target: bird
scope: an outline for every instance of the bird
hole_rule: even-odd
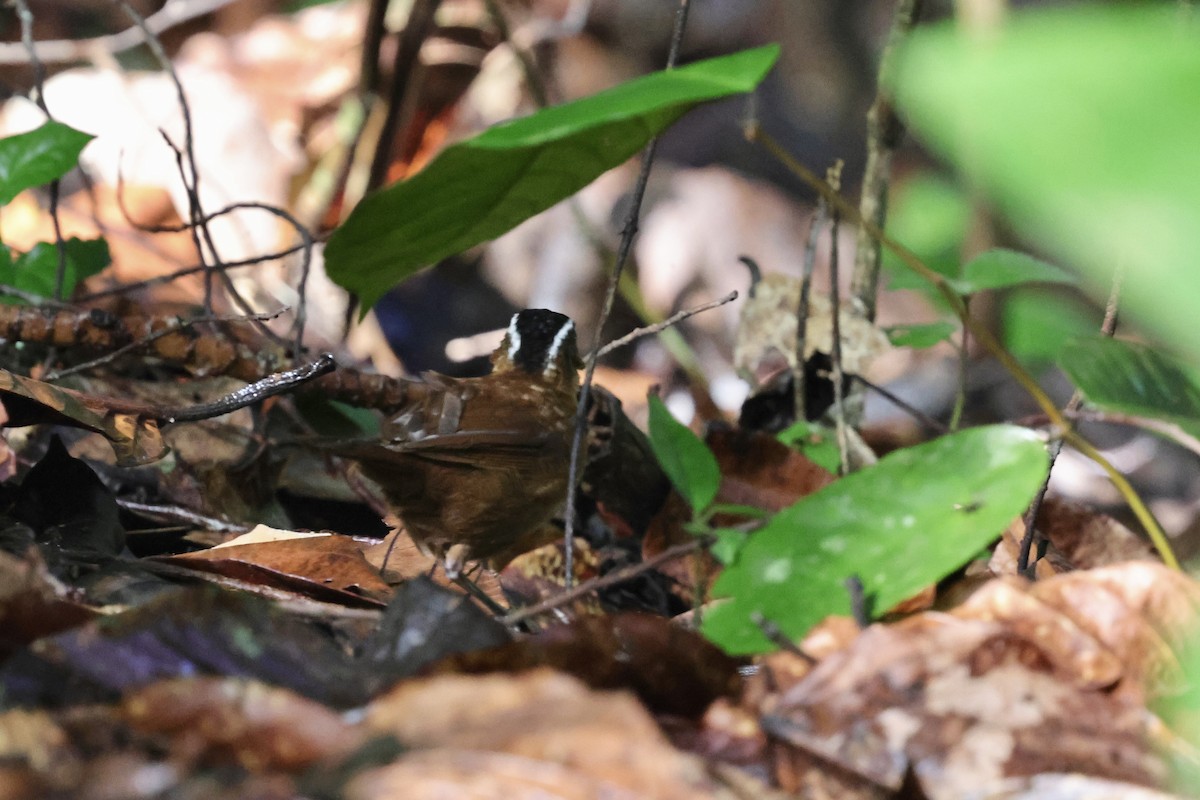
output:
[[[580,359],[574,323],[567,316],[547,309],[526,309],[514,314],[499,347],[491,354],[491,373],[478,378],[455,378],[427,371],[411,388],[408,402],[381,426],[379,439],[346,442],[331,449],[357,462],[362,473],[380,487],[385,500],[420,549],[440,560],[450,578],[457,578],[467,562],[480,562],[497,571],[518,555],[548,543],[547,524],[566,498],[573,431],[578,405]]]

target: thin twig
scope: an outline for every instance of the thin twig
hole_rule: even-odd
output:
[[[189,219],[197,226],[191,230],[194,245],[202,263],[208,263],[200,240],[201,219],[203,214],[199,198],[199,174],[195,156],[193,126],[190,107],[184,89],[172,62],[158,39],[148,28],[144,17],[125,0],[113,0],[145,35],[145,42],[171,80],[175,90],[184,128],[184,144],[182,150],[174,145],[164,130],[160,130],[161,136],[175,153],[182,181],[188,197],[189,209]],[[204,309],[212,314],[212,270],[205,269]],[[210,251],[214,259],[218,258],[216,251]],[[185,165],[190,168],[190,180]]]
[[[859,209],[860,215],[881,229],[885,226],[892,156],[903,135],[903,127],[894,111],[889,86],[897,51],[909,34],[921,11],[922,0],[897,0],[891,26],[880,58],[876,94],[867,115],[867,154],[863,177]],[[854,270],[851,279],[851,293],[863,306],[868,321],[875,319],[880,267],[881,244],[865,227],[860,227],[857,235]]]
[[[392,153],[392,144],[396,135],[405,128],[412,115],[415,79],[420,67],[419,56],[422,45],[434,29],[434,19],[441,0],[415,0],[411,7],[406,25],[400,35],[393,63],[393,87],[369,172],[367,190],[373,190],[383,185],[386,179]]]
[[[685,309],[658,323],[637,328],[624,336],[612,341],[601,347],[596,358],[601,358],[618,349],[646,336],[653,335],[673,326],[684,320],[702,312],[716,308],[736,300],[739,296],[736,290],[719,299],[689,309]]]
[[[791,638],[786,635],[778,623],[768,618],[760,611],[751,612],[749,619],[771,643],[780,649],[797,656],[811,665],[818,663],[817,659],[802,650]]]
[[[830,216],[830,301],[832,313],[831,320],[831,356],[833,379],[835,428],[839,447],[839,476],[849,474],[849,437],[845,406],[844,376],[841,345],[839,251],[838,241],[840,216],[837,209],[832,209]],[[839,160],[827,171],[826,179],[833,191],[840,191],[841,172],[843,163]]]
[[[950,432],[957,431],[961,423],[962,417],[965,412],[967,375],[969,364],[969,338],[970,330],[968,326],[964,325],[960,329],[960,340],[958,348],[958,371],[956,387],[955,400],[948,425]],[[969,314],[971,297],[963,297],[963,304],[964,312]]]
[[[598,317],[579,399],[571,450],[565,511],[565,552],[564,557],[565,583],[569,590],[573,581],[575,496],[579,470],[579,457],[587,424],[587,412],[603,328],[611,312],[623,270],[637,232],[641,208],[658,141],[656,136],[647,145],[633,193],[601,313]],[[666,67],[667,71],[673,69],[678,58],[691,0],[680,0],[676,15]]]
[[[930,429],[940,434],[945,434],[949,432],[949,428],[943,423],[910,404],[889,390],[859,375],[849,375],[852,379],[868,389],[877,393],[893,404],[913,417]]]
[[[165,131],[160,130],[163,139],[175,154],[177,167],[188,198],[188,217],[194,226],[190,231],[201,263],[208,264],[204,247],[213,261],[204,272],[204,309],[213,314],[212,282],[214,274],[219,278],[231,301],[249,318],[256,312],[237,290],[222,264],[219,252],[204,214],[200,197],[200,176],[194,148],[194,130],[190,107],[182,83],[174,66],[157,37],[148,30],[145,19],[125,0],[112,0],[146,35],[146,43],[172,82],[176,93],[184,128],[184,144],[182,148],[176,146]],[[283,346],[283,340],[265,324],[256,323],[257,328],[265,337]],[[302,295],[298,303],[297,314],[303,314],[304,299]]]
[[[66,310],[75,309],[74,305],[6,284],[0,284],[0,295],[14,297],[30,305],[39,306],[46,306]]]
[[[25,0],[11,0],[16,10],[20,23],[22,45],[27,52],[34,71],[34,100],[49,121],[55,120],[45,100],[45,68],[37,52],[32,32],[33,16]],[[62,231],[59,209],[61,182],[57,177],[48,185],[49,197],[49,210],[55,236],[55,245],[57,256],[57,263],[53,296],[58,301],[64,300],[63,293],[65,286],[67,259],[66,243]]]
[[[626,566],[602,576],[585,582],[573,587],[568,587],[565,591],[531,606],[516,609],[501,620],[506,625],[513,625],[530,618],[562,607],[581,597],[631,579],[671,561],[701,549],[713,541],[712,537],[696,537],[695,539],[670,547],[651,559],[639,563]]]
[[[486,9],[502,40],[507,43],[520,65],[528,88],[535,104],[540,108],[546,107],[549,103],[549,97],[546,87],[531,53],[516,43],[513,38],[511,29],[503,12],[496,0],[485,0]]]
[[[386,18],[389,0],[371,0],[364,28],[364,41],[360,64],[359,93],[365,97],[377,95],[381,80],[379,59],[382,41],[386,32]]]
[[[32,53],[23,45],[12,43],[0,43],[0,64],[6,65],[30,63],[34,58],[43,63],[60,63],[88,60],[98,47],[107,53],[115,54],[137,47],[147,41],[147,34],[157,36],[175,26],[220,9],[235,0],[169,0],[160,10],[145,18],[145,27],[134,26],[118,33],[83,39],[48,40],[36,42]]]
[[[1196,455],[1200,455],[1200,439],[1177,424],[1166,420],[1114,412],[1109,412],[1089,409],[1076,411],[1069,414],[1071,419],[1084,422],[1125,425],[1139,428],[1165,437]]]
[[[204,309],[213,314],[212,281],[214,274],[221,279],[222,285],[234,305],[253,323],[261,334],[283,348],[287,343],[268,326],[254,319],[256,313],[251,305],[236,289],[218,252],[200,203],[198,189],[196,164],[192,160],[189,171],[186,153],[172,142],[165,132],[160,129],[160,134],[170,149],[175,153],[177,168],[189,198],[189,217],[194,221],[188,228],[199,257],[206,267],[203,273],[205,280]],[[205,244],[215,263],[209,265],[205,259]],[[302,295],[298,302],[297,314],[302,314],[305,300]],[[187,180],[190,171],[193,180]]]
[[[862,580],[856,573],[845,579],[844,584],[850,599],[852,616],[859,627],[864,629],[870,626],[872,618],[871,599],[866,593]]]
[[[1056,437],[1049,446],[1049,464],[1045,479],[1024,517],[1025,531],[1019,546],[1016,568],[1018,573],[1033,580],[1035,573],[1029,568],[1033,545],[1036,540],[1036,521],[1048,490],[1052,472],[1063,447],[1063,437]],[[1106,302],[1105,315],[1101,325],[1101,335],[1112,337],[1115,333],[1118,317],[1119,300],[1123,278],[1123,270],[1118,267],[1114,274],[1109,296]],[[1064,409],[1064,416],[1070,418],[1080,409],[1083,401],[1082,393],[1076,388]]]
[[[84,303],[112,296],[131,293],[138,290],[172,282],[181,278],[203,272],[209,267],[202,263],[177,270],[173,272],[89,293],[78,298],[79,302]],[[223,266],[225,270],[256,265],[275,260],[300,252],[305,247],[302,243],[275,252],[240,260],[224,262]]]
[[[795,363],[793,370],[793,398],[796,421],[807,421],[807,378],[806,374],[807,352],[807,323],[810,310],[810,300],[812,279],[815,269],[815,259],[821,231],[824,227],[828,214],[828,205],[823,198],[818,198],[817,208],[811,219],[803,255],[801,280],[798,305],[796,314],[797,324]]]
[[[210,214],[202,215],[198,222],[186,222],[173,225],[147,225],[133,219],[124,203],[123,188],[123,175],[118,171],[117,202],[125,221],[137,229],[149,233],[177,233],[193,230],[196,224],[205,224],[238,210],[256,209],[265,211],[286,221],[296,232],[301,240],[301,244],[282,252],[286,254],[302,251],[301,268],[297,289],[299,300],[292,326],[293,332],[293,355],[298,364],[301,357],[307,305],[304,299],[311,270],[314,237],[307,227],[291,213],[280,207],[257,201],[244,201],[229,204]],[[231,266],[259,263],[279,256],[267,256],[236,262],[224,262],[213,268],[226,273]],[[204,271],[210,268],[203,264],[196,271]],[[175,276],[189,273],[180,270]],[[247,311],[249,316],[257,317]]]

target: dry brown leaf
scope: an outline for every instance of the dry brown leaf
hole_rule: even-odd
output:
[[[889,626],[872,626],[849,649],[824,660],[808,677],[781,698],[778,708],[764,719],[764,726],[778,739],[793,745],[787,764],[796,790],[814,783],[841,782],[847,791],[898,790],[911,768],[924,794],[932,799],[988,795],[1009,780],[1055,770],[1068,770],[1147,785],[1157,784],[1164,776],[1164,766],[1146,745],[1144,708],[1110,693],[1081,688],[1061,679],[1045,650],[999,623],[958,618],[929,612]]]
[[[85,623],[99,615],[96,611],[71,600],[72,590],[49,575],[37,549],[32,547],[22,559],[0,550],[0,658],[33,641]]]
[[[70,782],[68,776],[77,774],[80,766],[77,755],[71,746],[66,733],[46,712],[22,709],[12,709],[0,714],[0,761],[21,764],[37,775],[53,783]]]
[[[590,800],[601,797],[616,800],[633,800],[646,795],[630,791],[617,782],[567,765],[512,754],[453,748],[415,752],[392,764],[360,774],[346,786],[343,795],[348,800],[394,800],[398,798],[474,800],[542,800],[549,797],[559,800]]]
[[[1089,569],[1132,560],[1157,561],[1151,545],[1112,517],[1093,511],[1063,498],[1047,497],[1042,504],[1037,521],[1037,529],[1048,541],[1048,551],[1045,558],[1037,563],[1037,578],[1042,579],[1074,569]],[[1015,575],[1021,539],[1025,536],[1025,526],[1019,519],[1005,532],[988,566],[995,575]]]
[[[954,617],[1002,622],[1015,632],[1040,646],[1062,677],[1082,688],[1100,688],[1112,686],[1121,678],[1124,669],[1119,657],[1057,609],[1047,606],[1030,592],[1027,582],[1014,578],[991,581],[983,586],[961,606],[953,611]]]
[[[423,785],[440,787],[447,797],[520,797],[519,789],[541,786],[550,796],[595,797],[594,787],[611,787],[614,797],[697,798],[723,796],[699,759],[674,750],[642,706],[629,693],[589,691],[581,682],[546,668],[519,675],[443,676],[406,682],[372,703],[367,710],[367,727],[374,733],[395,735],[403,744],[425,751],[401,759],[395,766],[373,771],[354,780],[348,790],[349,797],[387,797],[380,786]],[[496,758],[472,758],[470,754],[486,753]],[[493,783],[491,766],[500,767]]]
[[[1181,652],[1194,633],[1200,602],[1200,586],[1184,574],[1154,562],[1135,561],[1108,567],[1064,575],[1054,580],[1035,583],[1029,593],[1068,618],[1121,658],[1124,672],[1121,689],[1136,694],[1153,696],[1178,688],[1181,678],[1175,654]]]
[[[122,714],[130,725],[141,732],[169,734],[177,751],[203,754],[209,760],[219,762],[230,758],[251,771],[303,769],[318,760],[340,756],[354,749],[362,740],[360,732],[327,707],[287,690],[242,678],[201,677],[161,681],[131,692],[122,703]]]
[[[516,557],[500,572],[500,584],[506,597],[516,606],[536,604],[562,592],[566,586],[565,557],[565,544],[561,539]],[[579,538],[573,542],[573,582],[577,585],[599,577],[601,561],[596,552],[585,539]],[[590,594],[562,607],[570,616],[601,614],[604,610],[595,594]]]
[[[1029,785],[1031,777],[1056,772],[1076,772],[1094,778],[1146,786],[1160,785],[1165,776],[1165,764],[1150,748],[1144,699],[1179,688],[1180,674],[1176,658],[1193,630],[1200,604],[1200,586],[1186,576],[1149,561],[1135,561],[1105,568],[1073,572],[1033,584],[1015,577],[991,580],[950,614],[929,612],[891,625],[873,625],[847,647],[832,654],[780,695],[760,699],[764,728],[777,740],[791,746],[777,753],[776,775],[788,790],[845,792],[860,796],[897,791],[911,771],[925,795],[933,799],[995,794]]]
[[[457,591],[462,589],[446,577],[444,569],[440,569],[441,561],[420,549],[404,529],[394,514],[389,520],[397,527],[382,540],[363,549],[364,557],[389,585],[396,585],[403,581],[428,575],[437,585]],[[507,605],[498,574],[482,568],[469,576],[480,590],[500,606]]]
[[[102,433],[112,446],[118,463],[124,466],[137,466],[161,459],[167,452],[157,421],[130,412],[112,398],[87,395],[0,369],[0,392],[3,396],[10,426],[17,427],[42,423],[61,424]]]
[[[158,557],[154,560],[250,582],[294,591],[324,601],[358,604],[365,600],[383,601],[391,596],[392,590],[363,555],[361,548],[352,538],[335,534],[236,545],[228,542],[223,546],[193,553]]]

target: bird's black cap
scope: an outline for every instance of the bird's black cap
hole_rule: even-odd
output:
[[[574,323],[565,315],[546,309],[526,309],[514,315],[507,331],[506,338],[508,349],[506,354],[513,364],[532,373],[541,373],[564,356],[573,363],[579,361]]]

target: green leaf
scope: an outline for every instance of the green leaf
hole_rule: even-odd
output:
[[[658,396],[652,394],[649,398],[649,439],[656,457],[672,484],[688,503],[696,516],[702,513],[713,503],[720,485],[721,477],[716,459],[705,443],[688,428],[674,418]]]
[[[693,64],[640,78],[596,95],[496,126],[473,138],[448,147],[414,177],[365,198],[330,239],[325,252],[327,272],[336,282],[358,295],[365,310],[395,284],[421,268],[501,234],[583,188],[602,173],[624,162],[689,110],[703,102],[753,90],[776,61],[780,48],[771,45]]]
[[[717,528],[704,532],[708,535],[714,536],[715,540],[708,550],[711,555],[722,564],[729,564],[735,560],[738,552],[748,539],[748,534],[744,531],[732,528]]]
[[[966,295],[985,290],[1003,289],[1029,284],[1057,283],[1062,284],[1076,284],[1078,279],[1070,273],[1054,265],[1020,252],[1002,249],[993,249],[977,256],[964,266],[961,277],[949,282],[959,294]]]
[[[1128,341],[1099,336],[1073,338],[1063,348],[1058,361],[1060,366],[1089,402],[1100,408],[1141,416],[1167,419],[1191,425],[1200,424],[1200,387],[1194,370],[1162,353],[1159,349]]]
[[[836,438],[833,431],[820,425],[799,419],[775,435],[778,441],[800,451],[808,459],[832,473],[837,473],[840,467],[840,454]]]
[[[1067,340],[1077,336],[1095,334],[1101,327],[1102,314],[1088,304],[1077,293],[1045,288],[1029,288],[1016,290],[1005,298],[1002,311],[1002,326],[1005,346],[1017,359],[1028,366],[1041,367],[1053,363]]]
[[[949,322],[935,322],[924,324],[912,324],[891,326],[884,329],[891,344],[897,347],[908,347],[916,349],[928,348],[946,340],[959,329],[959,325]]]
[[[715,606],[704,618],[703,633],[731,654],[750,654],[774,649],[753,621],[756,614],[778,625],[789,638],[800,639],[812,626],[831,614],[850,614],[851,605],[843,581],[857,574],[876,610],[881,612],[959,568],[1022,513],[1045,477],[1049,462],[1043,443],[1033,431],[1015,426],[991,426],[967,430],[888,455],[875,465],[845,477],[777,514],[767,526],[753,533],[714,585],[714,596],[732,598]]]
[[[887,232],[919,256],[926,265],[947,277],[953,277],[959,274],[963,241],[970,216],[970,206],[962,190],[944,179],[928,175],[922,175],[901,185],[890,205],[886,227]],[[889,289],[914,289],[930,292],[933,287],[924,279],[914,273],[885,247],[881,263],[890,272]]]
[[[1200,296],[1200,180],[1196,180],[1196,144],[1200,139],[1200,57],[1195,24],[1188,24],[1173,4],[1072,4],[1063,8],[1030,10],[1012,14],[1005,25],[984,38],[951,23],[916,31],[897,61],[895,92],[901,113],[921,139],[962,171],[1023,234],[1052,256],[1088,275],[1095,296],[1106,297],[1113,270],[1122,267],[1130,277],[1122,287],[1122,311],[1199,356],[1200,340],[1195,335],[1195,299]]]
[[[94,137],[58,122],[48,121],[38,128],[30,132],[0,139],[0,205],[6,205],[24,190],[47,183],[62,177],[76,166],[81,151]]]
[[[5,255],[0,260],[0,282],[48,298],[53,297],[59,263],[58,247],[53,243],[42,242],[35,245],[28,253],[20,254],[14,263],[9,250],[4,247]],[[107,243],[104,239],[84,240],[73,237],[65,241],[66,259],[63,287],[63,297],[70,298],[79,282],[100,272],[112,262]],[[3,302],[18,302],[13,298],[3,298]]]

